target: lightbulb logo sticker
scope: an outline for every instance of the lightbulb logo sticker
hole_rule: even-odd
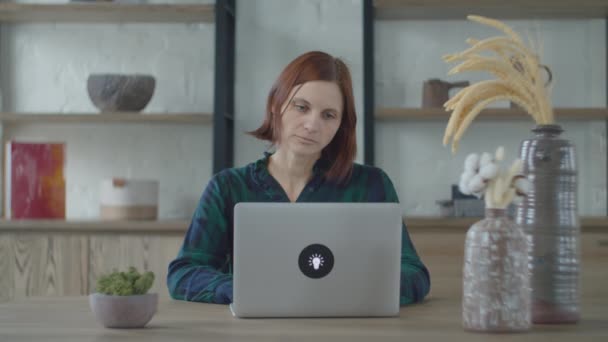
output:
[[[319,244],[312,244],[303,249],[299,257],[299,266],[302,273],[307,277],[315,279],[323,278],[331,272],[334,262],[334,256],[330,249],[323,245]]]
[[[324,259],[322,255],[318,254],[313,254],[313,255],[309,257],[309,266],[313,266],[314,269],[318,271],[319,267],[324,265]]]

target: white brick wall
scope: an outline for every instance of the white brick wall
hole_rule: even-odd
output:
[[[3,110],[63,112],[94,111],[86,93],[86,76],[92,72],[145,72],[157,77],[157,90],[146,112],[213,111],[214,24],[99,24],[91,25],[69,24],[2,25],[1,46]],[[319,49],[343,57],[351,66],[359,119],[359,161],[363,151],[362,129],[363,69],[361,0],[238,0],[237,5],[235,164],[241,166],[260,157],[265,145],[245,135],[243,131],[255,129],[262,121],[267,93],[281,69],[296,56],[308,50]],[[61,126],[32,125],[12,132],[20,137],[46,139],[64,138],[68,143],[68,217],[73,218],[90,218],[98,215],[98,185],[101,178],[114,176],[157,177],[161,182],[161,217],[189,217],[202,189],[212,174],[211,126],[157,125],[70,125]],[[529,135],[531,121],[513,122],[476,122],[466,134],[459,153],[454,157],[440,144],[445,124],[437,122],[385,122],[376,124],[376,163],[388,172],[397,187],[406,215],[429,215],[438,213],[434,200],[449,197],[449,184],[457,179],[463,158],[467,152],[493,149],[499,144],[506,145],[508,157],[513,157],[520,141]],[[385,107],[420,106],[422,80],[433,77],[457,80],[469,76],[445,77],[448,67],[440,58],[443,54],[462,50],[466,37],[494,35],[492,31],[464,21],[436,22],[376,21],[376,105]],[[545,53],[543,60],[555,70],[555,106],[602,106],[606,105],[605,28],[602,20],[585,21],[542,21],[539,26]],[[579,202],[582,214],[604,215],[606,206],[606,135],[603,122],[564,122],[565,135],[577,145],[580,170]],[[512,22],[518,31],[535,28],[534,22]]]
[[[358,133],[359,155],[361,160],[363,151],[362,128],[362,81],[363,69],[362,34],[362,15],[361,0],[258,0],[254,1],[240,0],[237,4],[237,47],[235,103],[236,116],[235,129],[235,165],[244,165],[261,157],[265,147],[264,143],[241,133],[255,129],[262,123],[268,91],[283,68],[293,59],[299,55],[310,50],[321,50],[343,58],[350,67],[354,84],[355,104],[359,114]]]

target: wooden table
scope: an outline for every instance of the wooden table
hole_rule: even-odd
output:
[[[57,341],[65,342],[72,341],[195,341],[199,342],[214,341],[363,341],[492,341],[542,341],[546,338],[552,341],[608,341],[608,297],[584,300],[583,321],[576,325],[560,326],[535,326],[529,333],[504,335],[481,334],[462,331],[460,320],[460,299],[451,297],[432,296],[424,303],[403,308],[399,318],[348,319],[238,319],[231,316],[227,306],[165,300],[160,302],[159,311],[145,329],[123,330],[106,329],[97,324],[88,306],[87,297],[35,298],[0,304],[0,341],[14,342]]]

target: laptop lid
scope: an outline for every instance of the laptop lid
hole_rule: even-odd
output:
[[[292,317],[391,316],[399,314],[400,259],[402,226],[401,208],[395,203],[238,203],[234,211],[234,235],[233,302],[231,306],[234,315],[241,317]]]

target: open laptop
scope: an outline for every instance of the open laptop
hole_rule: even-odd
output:
[[[233,303],[229,306],[236,317],[350,317],[395,316],[399,314],[400,261],[401,248],[402,218],[400,206],[395,203],[238,203],[234,210],[234,238]]]

